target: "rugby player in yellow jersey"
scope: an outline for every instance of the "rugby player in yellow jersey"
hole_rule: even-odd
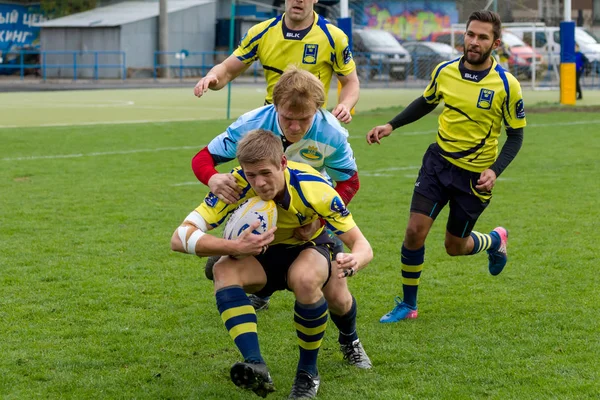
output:
[[[478,11],[471,14],[466,25],[464,56],[458,59],[442,63],[434,69],[430,83],[423,94],[387,124],[375,127],[366,136],[368,144],[378,143],[395,129],[413,122],[430,112],[443,100],[444,108],[439,118],[437,141],[427,149],[415,185],[410,210],[410,215],[401,252],[403,299],[397,298],[395,308],[379,320],[382,324],[417,318],[417,292],[424,261],[425,240],[434,221],[443,207],[449,203],[450,209],[446,228],[445,247],[448,254],[452,256],[475,254],[487,250],[490,274],[498,275],[507,263],[506,247],[508,232],[504,227],[497,227],[489,234],[483,234],[472,230],[478,218],[490,202],[496,180],[517,154],[523,141],[523,129],[526,124],[523,100],[520,85],[516,78],[497,64],[490,53],[500,45],[501,23],[499,15],[490,11]],[[506,129],[507,139],[498,155],[498,140],[503,122]]]
[[[316,13],[313,7],[319,0],[286,0],[284,14],[251,27],[240,43],[238,48],[226,60],[212,68],[195,86],[194,93],[199,98],[209,89],[219,90],[246,70],[254,61],[259,60],[263,67],[267,84],[267,95],[264,104],[271,104],[274,86],[288,66],[292,64],[309,71],[323,82],[327,95],[333,73],[335,73],[342,86],[339,101],[331,113],[341,122],[348,123],[352,120],[351,109],[358,103],[360,87],[355,64],[349,47],[348,38],[344,32]],[[324,107],[328,104],[326,96]]]
[[[268,295],[278,290],[290,290],[295,294],[294,317],[300,354],[290,399],[310,399],[316,396],[320,381],[317,366],[317,356],[326,328],[328,318],[327,287],[354,274],[369,263],[373,256],[371,246],[358,227],[338,194],[318,172],[306,164],[287,161],[280,138],[270,131],[258,129],[247,134],[238,143],[236,155],[241,167],[235,169],[232,173],[243,194],[237,203],[227,204],[210,192],[202,204],[189,214],[172,236],[171,245],[174,251],[204,256],[211,255],[223,255],[214,267],[214,286],[217,306],[222,319],[244,360],[233,365],[230,373],[233,383],[264,397],[275,389],[259,347],[256,314],[245,292]],[[277,227],[259,235],[250,234],[260,223],[254,224],[235,240],[227,240],[205,233],[218,225],[245,200],[258,195],[262,200],[274,200],[277,205]],[[293,235],[296,228],[322,217],[352,252],[336,254],[337,268],[332,272],[332,254],[333,242],[323,227],[314,232],[309,240],[302,240]],[[242,258],[234,258],[227,255],[246,256]]]

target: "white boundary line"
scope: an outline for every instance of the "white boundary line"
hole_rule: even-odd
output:
[[[82,153],[62,155],[31,156],[4,158],[0,159],[0,161],[20,161],[46,159],[60,159],[112,155],[129,154],[153,152],[166,151],[173,151],[193,149],[201,149],[204,145],[194,146],[170,147],[150,149],[139,149],[119,151],[105,152]],[[179,120],[159,120],[153,121],[147,120],[123,122],[111,122],[80,124],[78,125],[99,125],[148,123],[157,123],[181,121],[199,121],[196,119],[183,119]],[[596,124],[600,123],[600,120],[590,120],[586,121],[578,121],[566,123],[555,123],[533,124],[527,126],[529,127],[566,126],[575,125]],[[375,174],[371,176],[385,176],[385,172],[420,168],[416,166],[408,167],[395,167],[378,170],[370,172],[366,172],[363,174]],[[429,134],[436,131],[417,131],[413,132],[405,132],[404,135],[414,135]],[[46,124],[45,127],[56,126],[77,126],[70,124]],[[362,138],[361,136],[349,136],[353,139]]]
[[[46,159],[61,159],[74,158],[89,157],[113,155],[120,155],[140,153],[145,153],[167,151],[174,151],[194,149],[202,149],[205,145],[199,144],[201,145],[193,146],[169,147],[149,149],[141,149],[120,151],[100,152],[59,155],[36,156],[32,156],[8,158],[2,158],[0,161],[22,161]]]
[[[104,125],[140,124],[180,122],[190,122],[208,120],[213,120],[215,116],[208,116],[205,118],[191,118],[169,119],[154,119],[122,121],[104,121],[90,122],[68,123],[53,123],[33,125],[0,125],[0,129],[30,128],[51,127],[89,126]],[[568,126],[575,125],[600,124],[600,120],[583,120],[581,121],[532,124],[528,124],[525,129],[532,128],[536,128],[552,126]],[[396,134],[411,136],[412,135],[418,135],[433,134],[437,132],[436,130],[428,130],[426,131],[407,131],[409,132],[398,131]],[[356,135],[350,135],[349,139],[364,139],[364,136]],[[204,108],[198,111],[213,110],[214,109]],[[216,108],[214,110],[222,110]]]
[[[92,122],[70,123],[53,123],[34,125],[21,126],[13,125],[0,125],[0,129],[17,128],[28,128],[51,127],[66,127],[106,125],[140,124],[162,123],[179,122],[187,122],[200,121],[203,119],[193,118],[182,118],[180,119],[172,119],[142,120],[120,121],[106,121]]]

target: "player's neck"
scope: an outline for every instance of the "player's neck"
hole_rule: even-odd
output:
[[[287,28],[291,30],[302,30],[307,28],[313,25],[315,17],[315,15],[313,11],[307,18],[301,21],[292,21],[288,16],[284,14],[284,22]]]
[[[464,62],[464,66],[468,69],[472,71],[483,71],[488,69],[491,68],[491,67],[493,63],[491,57],[487,59],[488,60],[484,63],[476,65],[471,64],[467,61],[465,56]]]

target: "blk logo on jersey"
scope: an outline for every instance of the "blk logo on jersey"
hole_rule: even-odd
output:
[[[336,196],[332,201],[330,207],[331,210],[338,213],[344,217],[348,216],[350,213],[347,209],[340,197]]]
[[[489,89],[481,89],[477,103],[477,108],[489,110],[491,108],[494,95],[494,91]]]
[[[211,192],[210,191],[204,200],[208,207],[214,208],[218,201],[218,197],[214,194]]]
[[[518,100],[515,106],[515,112],[516,118],[520,119],[524,119],[525,117],[525,112],[523,99],[519,99],[521,100]]]
[[[304,51],[302,61],[303,64],[316,64],[318,53],[318,45],[316,44],[305,44],[304,49]]]
[[[317,147],[313,146],[308,146],[308,148],[302,149],[299,153],[301,156],[303,158],[310,161],[315,161],[323,159],[323,154],[319,152]]]
[[[286,38],[291,39],[300,39],[300,33],[298,32],[287,32],[286,34]]]

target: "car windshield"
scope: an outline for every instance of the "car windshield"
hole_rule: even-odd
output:
[[[444,53],[451,54],[456,52],[451,46],[444,43],[434,42],[428,42],[428,46],[432,49],[439,53]]]
[[[387,48],[392,48],[396,49],[400,47],[398,42],[391,33],[386,31],[376,30],[363,30],[360,35],[364,42],[367,47],[372,48],[384,47]]]
[[[502,41],[510,47],[525,47],[526,45],[521,39],[512,33],[508,32],[503,32],[502,37]]]
[[[575,32],[576,42],[580,43],[589,44],[594,44],[598,43],[595,38],[588,33],[582,29],[576,29]]]

